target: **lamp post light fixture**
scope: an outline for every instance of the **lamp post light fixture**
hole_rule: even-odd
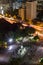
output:
[[[13,43],[13,39],[11,38],[7,41],[11,43],[12,41]]]
[[[0,12],[3,16],[4,14],[4,9],[2,5],[0,8]]]

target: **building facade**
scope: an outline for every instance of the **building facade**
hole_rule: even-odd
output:
[[[34,2],[26,2],[26,18],[28,19],[32,19],[36,18],[37,10],[37,1],[32,1]]]
[[[24,4],[22,4],[22,8],[20,9],[19,10],[19,14],[22,18],[23,19],[29,19],[27,20],[36,18],[37,12],[37,1],[33,1],[31,2],[27,2]]]

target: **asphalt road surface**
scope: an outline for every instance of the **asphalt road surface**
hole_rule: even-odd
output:
[[[29,57],[27,54],[27,57],[26,55],[24,59],[26,59],[22,61],[25,62],[23,61],[27,62],[26,61],[29,63],[28,59],[26,58],[32,57],[33,64],[34,63],[38,63],[40,58],[43,58],[43,47],[40,42],[40,45],[36,46],[38,45],[34,45],[32,44],[30,48],[30,50],[29,48],[27,53],[31,55]],[[10,52],[11,50],[5,52],[8,52],[6,53],[0,53],[0,65],[1,63],[5,65],[4,63],[6,63],[6,64],[10,62],[9,59],[10,61],[10,57],[9,52],[12,53]],[[15,48],[19,47],[18,46],[14,46],[14,49],[13,50],[15,50]],[[4,52],[4,51],[3,50],[3,52]],[[15,55],[16,57],[16,54]]]

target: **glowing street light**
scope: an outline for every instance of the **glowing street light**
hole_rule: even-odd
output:
[[[0,9],[1,10],[1,14],[4,14],[4,11],[2,5]]]
[[[13,42],[13,40],[11,37],[8,42],[11,42],[9,43]]]
[[[11,46],[7,49],[9,50],[12,50],[13,46]]]
[[[3,9],[2,5],[1,7],[1,11]]]

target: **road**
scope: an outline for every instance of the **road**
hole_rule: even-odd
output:
[[[4,54],[0,54],[0,63],[4,62],[7,63],[9,61],[10,57],[8,55]]]
[[[32,44],[27,53],[27,56],[26,54],[23,61],[26,63],[33,64],[38,64],[40,59],[43,58],[43,45],[42,47],[41,42],[43,44],[41,41],[39,45],[39,42],[38,45]]]
[[[23,61],[24,63],[24,61],[29,63],[29,59],[30,58],[33,60],[30,60],[30,62],[37,63],[38,63],[40,58],[43,58],[43,46],[41,45],[42,41],[41,43],[40,41],[40,45],[36,45],[32,44],[31,47],[29,45],[30,49],[29,47],[27,54],[24,59]],[[9,54],[7,53],[0,53],[0,63],[8,63],[10,58]],[[11,50],[7,51],[5,52],[11,52],[9,51]],[[17,45],[16,49],[18,47]],[[14,46],[14,48],[15,48],[15,47]],[[14,49],[13,48],[13,50],[14,50]],[[4,51],[3,50],[3,52],[4,52]],[[15,53],[15,55],[16,55],[16,54]]]

